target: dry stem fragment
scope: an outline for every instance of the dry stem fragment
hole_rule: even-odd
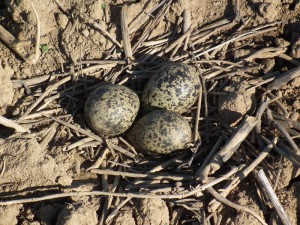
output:
[[[253,162],[238,173],[237,173],[235,178],[231,181],[223,188],[221,193],[220,194],[224,197],[226,197],[232,189],[233,189],[244,179],[269,155],[269,153],[274,147],[277,142],[277,141],[276,137],[274,140],[267,145]],[[212,212],[216,210],[219,206],[220,204],[219,202],[215,202],[215,200],[212,200],[209,204],[209,210]]]
[[[284,73],[277,78],[271,83],[269,84],[267,88],[269,91],[277,89],[279,89],[284,85],[286,84],[293,79],[294,79],[300,76],[300,66],[288,71]]]
[[[125,56],[131,60],[135,59],[133,57],[133,55],[130,40],[128,28],[127,16],[128,10],[127,4],[122,7],[121,14],[121,28],[123,41]]]
[[[40,52],[39,48],[40,46],[40,22],[39,17],[35,8],[33,4],[31,2],[32,7],[36,17],[37,23],[37,29],[35,38],[36,38],[35,50],[33,55],[29,56],[29,57],[24,55],[19,49],[18,46],[24,42],[19,41],[12,35],[3,27],[0,24],[0,40],[2,41],[9,47],[26,62],[32,65],[32,64],[36,64],[39,58]]]
[[[233,167],[229,172],[222,176],[210,182],[200,186],[192,190],[187,190],[180,193],[174,194],[159,194],[137,193],[123,193],[99,191],[81,192],[73,192],[53,194],[41,197],[29,198],[12,200],[4,201],[0,201],[0,205],[5,205],[20,204],[37,202],[60,198],[76,196],[113,196],[117,197],[136,198],[145,198],[168,199],[181,199],[189,197],[203,191],[209,187],[211,187],[227,179],[238,171],[240,169],[237,167]]]
[[[220,169],[223,164],[224,163],[230,159],[230,158],[238,148],[254,127],[258,121],[258,119],[254,117],[248,116],[247,116],[240,126],[234,131],[231,137],[227,142],[221,149],[212,159],[208,165],[204,168],[202,173],[199,176],[201,180],[207,180],[207,176],[211,173],[213,173],[219,169]]]
[[[24,133],[25,132],[30,132],[29,130],[23,127],[17,123],[0,115],[0,124],[6,127],[9,127],[14,129],[18,132]]]
[[[256,213],[252,210],[244,206],[241,206],[234,203],[225,198],[211,187],[210,187],[206,189],[208,190],[207,191],[214,197],[219,201],[226,205],[235,209],[239,211],[244,211],[249,213],[257,219],[261,224],[266,225],[268,224]]]
[[[274,206],[276,210],[284,225],[292,225],[292,224],[289,218],[281,204],[272,187],[263,170],[261,168],[259,171],[255,173],[257,181],[258,181],[260,186],[261,186],[263,193],[267,196]]]

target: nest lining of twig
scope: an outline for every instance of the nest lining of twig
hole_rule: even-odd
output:
[[[34,103],[28,98],[28,105],[17,121],[20,125],[26,126],[33,133],[40,133],[40,141],[45,145],[53,146],[60,137],[65,140],[64,146],[55,146],[65,151],[76,151],[91,161],[91,166],[85,170],[102,176],[103,190],[99,191],[79,193],[64,193],[43,198],[24,199],[0,203],[0,205],[37,201],[74,195],[94,195],[122,197],[131,198],[159,198],[167,200],[176,205],[183,206],[195,220],[199,220],[199,205],[203,208],[203,200],[207,205],[208,212],[218,212],[221,202],[239,210],[244,210],[250,213],[263,223],[262,219],[249,209],[233,205],[224,198],[252,171],[263,168],[271,179],[275,179],[276,175],[269,169],[273,167],[268,162],[269,152],[273,149],[299,167],[300,159],[296,142],[291,136],[300,135],[299,123],[288,118],[286,109],[280,102],[280,98],[273,95],[270,91],[275,84],[277,74],[267,73],[260,77],[256,75],[262,70],[261,60],[277,57],[286,61],[285,47],[277,46],[264,46],[259,42],[253,42],[255,37],[263,37],[281,26],[280,22],[250,29],[245,27],[238,14],[231,20],[222,20],[199,29],[190,27],[182,33],[181,28],[170,36],[162,34],[161,38],[154,40],[147,40],[147,35],[168,11],[171,1],[167,1],[159,10],[155,19],[145,25],[145,31],[135,38],[135,45],[131,46],[126,21],[122,21],[123,41],[123,59],[115,58],[117,44],[103,60],[82,60],[70,68],[69,72],[53,75],[47,75],[15,82],[15,86],[22,86],[34,94]],[[170,158],[153,159],[141,154],[121,137],[107,139],[94,134],[87,126],[82,115],[85,99],[94,88],[106,82],[126,85],[141,93],[144,85],[151,74],[169,61],[179,61],[195,65],[204,84],[201,98],[191,111],[183,115],[190,123],[194,131],[194,142],[182,152]],[[221,90],[232,76],[242,76],[249,84],[249,88],[257,89],[257,107],[251,116],[243,116],[237,126],[231,127],[219,118],[217,110],[217,97],[227,94]],[[242,49],[252,50],[249,54],[233,60],[233,53]],[[67,132],[63,135],[44,131],[58,128]],[[293,125],[288,129],[281,125],[281,120]],[[203,198],[205,189],[214,197]],[[263,89],[271,82],[270,90]],[[46,91],[37,92],[41,88]],[[294,60],[292,64],[298,65]]]

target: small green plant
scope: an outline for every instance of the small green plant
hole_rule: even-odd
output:
[[[101,5],[102,9],[105,10],[107,6],[107,4],[103,2]]]
[[[42,53],[46,53],[50,50],[49,49],[48,45],[44,44],[46,45],[41,45],[41,49]]]

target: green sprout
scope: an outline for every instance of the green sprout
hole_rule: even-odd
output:
[[[103,2],[101,5],[102,9],[105,10],[107,6],[107,4]]]
[[[49,49],[48,45],[44,44],[46,45],[41,45],[41,49],[42,53],[46,53],[50,50]]]

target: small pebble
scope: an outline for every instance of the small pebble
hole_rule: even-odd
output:
[[[62,14],[59,14],[57,20],[58,25],[63,29],[65,29],[68,23],[68,19],[66,15]]]
[[[82,34],[85,35],[83,36],[87,38],[89,35],[89,30],[85,29],[82,31]]]
[[[297,112],[295,112],[291,114],[290,117],[292,120],[298,121],[299,115],[299,113]]]
[[[293,107],[297,110],[299,110],[300,108],[300,100],[296,100],[295,102],[294,100]]]

